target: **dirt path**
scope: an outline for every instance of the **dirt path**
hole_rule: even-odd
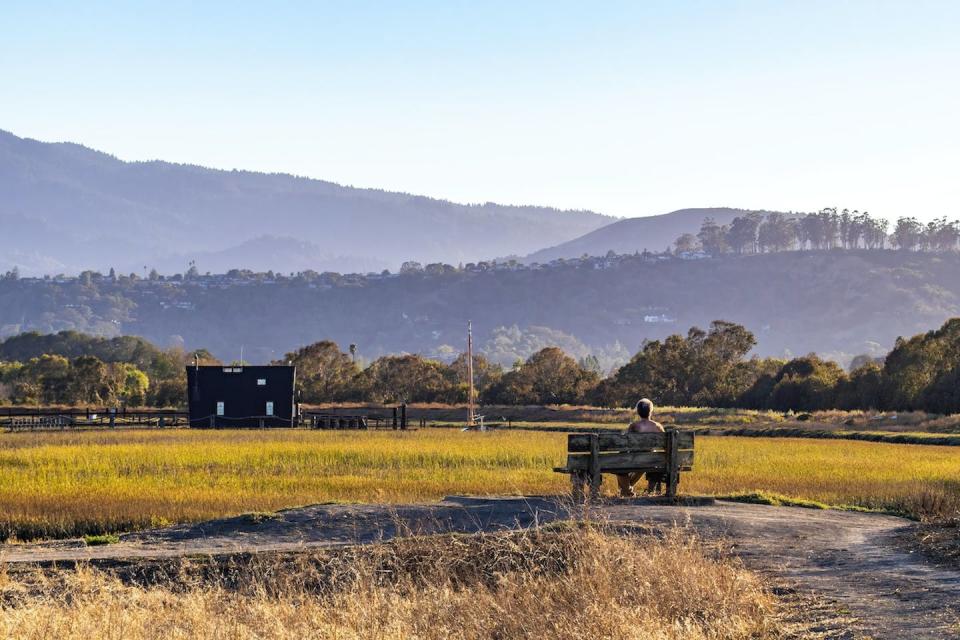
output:
[[[725,538],[748,566],[777,579],[836,601],[837,610],[850,612],[857,620],[854,637],[885,638],[960,638],[960,571],[939,568],[896,542],[913,526],[909,521],[882,515],[720,502],[698,506],[676,506],[638,501],[611,502],[591,510],[591,516],[615,522],[689,526],[706,539]],[[569,513],[550,498],[449,498],[436,504],[387,506],[369,505],[319,505],[261,516],[245,516],[124,535],[118,544],[88,547],[79,541],[0,546],[0,560],[10,564],[120,560],[261,551],[291,551],[316,546],[331,546],[374,542],[406,533],[467,532],[529,526],[570,517]]]

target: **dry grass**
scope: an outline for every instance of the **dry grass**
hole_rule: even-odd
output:
[[[756,639],[781,637],[776,603],[757,577],[731,561],[708,556],[702,544],[674,531],[663,539],[620,537],[591,528],[403,540],[335,555],[301,555],[291,561],[265,560],[213,572],[208,568],[185,566],[172,581],[131,582],[94,569],[0,578],[0,636],[25,639],[156,638],[395,638],[399,639],[516,638]]]
[[[563,494],[569,490],[567,478],[550,470],[564,461],[565,435],[539,432],[466,433],[435,429],[415,432],[203,431],[186,430],[21,434],[0,434],[0,535],[24,539],[105,534],[173,522],[186,522],[328,501],[392,502],[431,501],[450,494]],[[949,520],[960,510],[960,457],[955,447],[883,444],[857,441],[720,437],[699,437],[694,472],[684,474],[681,489],[689,493],[721,495],[767,492],[829,504],[898,511],[929,519]],[[614,491],[611,477],[605,490]]]

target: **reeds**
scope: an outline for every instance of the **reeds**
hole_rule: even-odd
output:
[[[682,531],[672,531],[662,538],[613,535],[589,526],[497,534],[413,538],[341,552],[302,554],[293,559],[264,558],[217,572],[187,563],[168,581],[141,582],[90,568],[0,579],[0,636],[27,639],[56,637],[62,640],[123,637],[131,640],[194,638],[395,638],[399,639],[520,638],[727,639],[779,637],[776,603],[759,578],[733,561],[716,556]]]

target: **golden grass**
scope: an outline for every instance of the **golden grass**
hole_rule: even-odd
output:
[[[328,554],[303,554],[285,564],[281,559],[255,561],[250,566],[230,567],[218,578],[187,565],[171,584],[132,585],[97,569],[0,579],[0,636],[25,639],[87,640],[91,638],[167,639],[326,638],[352,639],[379,638],[438,640],[469,638],[588,638],[724,640],[782,637],[776,603],[757,577],[731,561],[707,557],[702,544],[673,532],[663,539],[619,537],[590,528],[403,540],[352,551],[339,559]]]
[[[431,500],[450,494],[555,493],[562,484],[550,470],[563,446],[563,437],[538,434],[469,434],[444,430],[412,432],[324,432],[297,430],[258,431],[254,430],[216,431],[172,430],[65,433],[21,433],[0,435],[0,532],[22,538],[80,535],[139,528],[170,522],[195,521],[250,511],[263,511],[327,501],[401,502]]]
[[[550,470],[564,461],[565,435],[540,432],[466,432],[434,429],[411,432],[324,432],[297,430],[257,431],[198,431],[194,430],[0,434],[0,535],[22,539],[90,535],[329,501],[395,502],[428,501],[452,494],[560,494],[568,492],[567,478]],[[832,504],[905,511],[921,516],[955,511],[960,500],[960,450],[954,447],[884,444],[854,441],[775,438],[703,437],[698,439],[694,472],[683,475],[682,492],[719,495],[763,491]],[[606,491],[613,493],[612,479],[607,478]]]

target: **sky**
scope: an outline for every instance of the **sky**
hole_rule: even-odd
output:
[[[128,160],[160,159],[216,167],[292,173],[350,185],[408,192],[467,202],[552,205],[628,217],[650,215],[685,207],[722,206],[808,211],[828,206],[865,210],[879,216],[960,217],[960,2],[899,1],[609,2],[181,2],[0,2],[0,129],[40,140],[78,142]]]

